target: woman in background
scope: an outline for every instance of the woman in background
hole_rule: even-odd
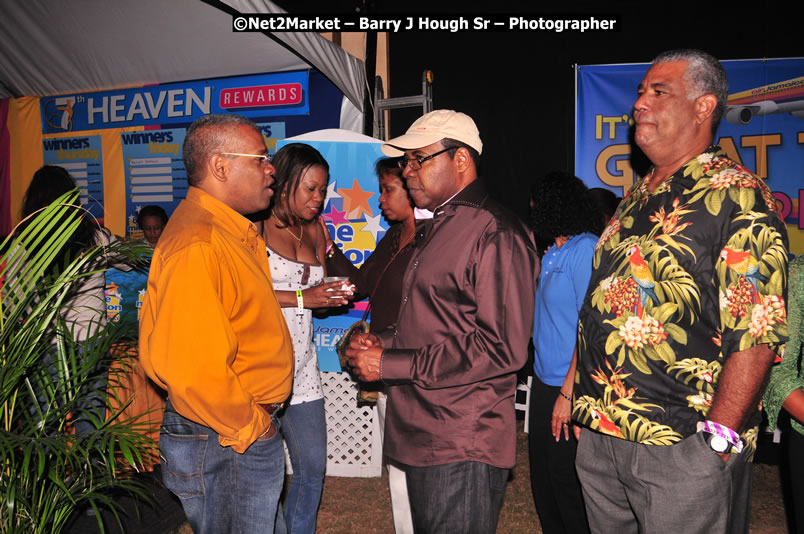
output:
[[[109,258],[102,254],[100,262],[95,262],[86,268],[93,274],[81,277],[73,286],[67,299],[62,306],[61,316],[79,352],[87,339],[107,326],[104,271]],[[77,188],[75,181],[65,168],[46,164],[35,173],[24,197],[21,216],[25,218],[46,207],[64,194]],[[81,212],[79,226],[55,258],[47,272],[48,276],[55,277],[82,253],[98,246],[109,246],[115,239],[109,230],[98,224],[77,204],[75,209]],[[88,414],[101,421],[105,420],[105,404],[104,400],[105,380],[99,377],[106,371],[99,369],[92,375],[97,377],[87,387],[86,401],[75,407],[75,433],[85,433],[96,429]],[[127,265],[118,261],[117,268],[130,269]]]
[[[603,226],[605,227],[614,215],[618,206],[622,199],[610,190],[602,188],[591,188],[589,191],[596,206],[601,215],[603,222]]]
[[[393,224],[378,243],[374,251],[358,270],[331,240],[327,231],[327,266],[330,274],[347,276],[357,287],[358,298],[369,297],[371,309],[370,332],[376,333],[388,328],[396,321],[402,297],[402,281],[414,248],[416,227],[413,204],[401,176],[402,171],[396,159],[384,158],[376,163],[375,170],[379,180],[380,192],[379,203],[385,218]],[[413,528],[404,470],[387,463],[393,516],[396,534],[413,534]],[[377,404],[381,433],[384,433],[386,395],[380,392]]]
[[[312,336],[312,309],[336,307],[348,304],[351,292],[342,290],[343,282],[322,283],[326,273],[324,263],[326,240],[322,228],[316,221],[322,209],[329,179],[329,165],[317,150],[307,144],[294,143],[283,146],[271,160],[275,170],[274,194],[269,217],[259,225],[266,244],[273,284],[294,344],[295,365],[292,396],[281,417],[279,429],[288,447],[293,473],[284,503],[284,516],[289,534],[314,534],[326,465],[326,425],[323,393],[317,355]]]
[[[789,263],[788,318],[789,339],[785,347],[783,360],[772,368],[768,386],[763,397],[763,406],[767,413],[770,428],[776,428],[781,408],[785,409],[791,416],[791,430],[786,432],[787,458],[787,473],[790,478],[792,514],[788,514],[794,520],[789,531],[804,534],[804,375],[801,368],[804,363],[804,256],[799,256]]]
[[[141,208],[136,218],[139,228],[143,231],[144,237],[151,247],[155,248],[159,239],[168,221],[168,216],[164,209],[159,206],[153,205],[148,205]]]
[[[586,294],[592,270],[592,258],[602,226],[602,219],[586,187],[580,179],[567,173],[553,172],[535,181],[531,189],[531,220],[537,244],[544,251],[536,296],[533,339],[534,347],[534,378],[531,390],[529,414],[529,445],[532,493],[544,534],[582,533],[589,532],[580,484],[575,469],[576,441],[569,427],[576,366],[575,346],[578,326],[578,314]]]

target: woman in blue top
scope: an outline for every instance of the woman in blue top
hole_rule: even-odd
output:
[[[574,467],[576,441],[569,429],[575,372],[575,347],[578,324],[578,313],[585,297],[592,270],[592,258],[602,226],[602,220],[586,187],[580,179],[569,174],[553,172],[535,181],[531,188],[531,220],[537,245],[543,253],[535,305],[533,341],[534,345],[534,377],[531,393],[529,416],[529,445],[532,493],[544,534],[589,532],[580,485]]]

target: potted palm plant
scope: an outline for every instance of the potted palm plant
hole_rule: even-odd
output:
[[[72,258],[56,271],[50,268],[83,216],[77,207],[78,190],[64,195],[30,219],[0,244],[0,379],[0,532],[61,532],[78,509],[96,512],[99,528],[104,531],[99,508],[110,510],[120,523],[115,497],[121,490],[148,498],[135,475],[145,456],[156,445],[141,432],[142,422],[121,416],[125,402],[109,411],[105,402],[98,405],[97,400],[116,395],[107,375],[111,360],[128,358],[124,342],[129,333],[119,328],[98,328],[84,341],[75,344],[69,325],[63,320],[63,309],[81,279],[98,273],[100,256],[112,253],[126,256],[136,263],[142,255],[137,245],[124,243],[92,249]],[[71,423],[80,417],[91,422],[91,431],[75,433]]]

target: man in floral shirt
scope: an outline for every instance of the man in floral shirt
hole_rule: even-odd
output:
[[[761,391],[766,375],[786,339],[787,236],[772,195],[762,180],[731,160],[712,142],[728,96],[726,72],[715,58],[698,50],[665,52],[656,59],[640,85],[634,109],[635,141],[654,165],[649,174],[630,189],[597,245],[589,291],[580,314],[577,373],[573,417],[583,427],[576,459],[592,531],[603,533],[672,532],[747,533],[750,504],[750,460],[755,448]]]

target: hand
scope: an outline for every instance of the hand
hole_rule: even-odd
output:
[[[349,301],[354,295],[353,291],[344,291],[341,289],[344,284],[343,280],[327,283],[322,283],[316,286],[303,290],[302,294],[305,307],[310,308],[320,308],[337,307],[349,304]]]
[[[724,462],[728,463],[729,460],[731,456],[731,454],[727,452],[725,453],[716,453]]]
[[[356,333],[352,338],[350,342],[350,347],[359,348],[376,346],[381,347],[383,346],[382,342],[376,334],[370,333]]]
[[[352,373],[360,380],[364,382],[375,382],[380,380],[380,363],[383,351],[382,344],[378,337],[373,334],[365,334],[361,333],[353,336],[347,349],[346,353]]]
[[[582,431],[582,427],[578,425],[573,425],[573,432],[577,441],[579,441],[581,436]]]
[[[552,434],[555,438],[557,442],[560,441],[562,431],[563,429],[564,439],[569,441],[569,428],[571,424],[571,413],[572,409],[571,402],[569,401],[559,394],[554,404],[552,415]]]

